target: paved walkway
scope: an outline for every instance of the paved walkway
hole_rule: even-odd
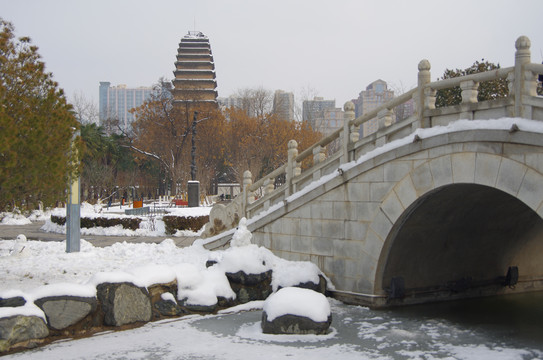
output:
[[[168,238],[173,240],[178,247],[185,247],[191,245],[198,237],[184,237],[162,236],[158,237],[142,236],[120,236],[82,235],[81,238],[91,243],[97,247],[106,247],[118,242],[137,243],[159,243]],[[20,234],[24,234],[28,240],[51,241],[62,241],[66,240],[66,235],[62,234],[46,232],[40,229],[44,224],[44,222],[33,222],[32,224],[26,225],[0,225],[0,239],[14,240]]]

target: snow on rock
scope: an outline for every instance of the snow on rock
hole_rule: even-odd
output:
[[[135,268],[129,271],[132,274],[136,280],[136,285],[143,287],[149,287],[155,284],[166,284],[175,281],[177,277],[175,271],[171,267],[164,265],[159,265],[153,264]]]
[[[246,246],[251,244],[252,234],[247,228],[247,220],[244,216],[240,221],[237,229],[234,234],[230,243],[231,247],[239,247]]]
[[[231,247],[217,254],[213,259],[218,262],[218,266],[225,272],[234,273],[241,271],[247,274],[259,274],[272,269],[275,257],[271,251],[253,244],[249,244],[241,247]]]
[[[96,287],[91,284],[87,284],[59,283],[54,284],[44,285],[32,290],[28,294],[27,299],[37,299],[49,297],[62,296],[92,297],[96,297]]]
[[[315,284],[319,284],[321,272],[315,264],[307,261],[303,262],[294,262],[275,257],[274,271],[271,285],[274,291],[276,291],[281,287],[283,288],[290,287],[307,282],[311,282]],[[330,281],[326,282],[330,285]]]
[[[235,299],[236,295],[232,290],[224,272],[215,267],[211,267],[202,269],[197,277],[199,279],[198,283],[194,282],[196,276],[189,280],[193,280],[189,286],[187,282],[182,282],[183,275],[181,275],[178,292],[178,299],[183,301],[189,305],[196,305],[211,306],[216,305],[218,301],[217,297],[223,297],[229,299]]]
[[[26,225],[31,224],[31,220],[19,213],[5,213],[5,215],[0,223],[0,225]]]
[[[324,295],[311,290],[293,287],[288,287],[281,289],[267,298],[263,306],[263,310],[267,315],[268,321],[272,321],[277,318],[284,315],[294,315],[306,317],[316,322],[326,322],[331,314],[329,301]]]

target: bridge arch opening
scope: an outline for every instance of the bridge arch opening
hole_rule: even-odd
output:
[[[424,195],[409,207],[394,225],[386,241],[381,254],[377,271],[376,290],[388,295],[388,305],[423,302],[490,295],[512,292],[513,284],[516,292],[543,290],[543,221],[539,215],[518,199],[500,190],[477,184],[454,184],[438,188]],[[518,271],[518,283],[515,275],[515,266]]]

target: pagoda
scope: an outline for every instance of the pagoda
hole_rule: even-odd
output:
[[[217,107],[217,97],[214,62],[208,37],[201,32],[190,31],[180,40],[175,66],[172,95],[176,106],[182,106],[193,110],[200,109],[211,109]]]

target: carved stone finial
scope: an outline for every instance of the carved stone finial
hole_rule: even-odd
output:
[[[421,71],[429,71],[431,68],[430,62],[426,59],[424,59],[420,61],[418,65],[418,70]]]
[[[288,142],[288,147],[289,151],[291,149],[297,149],[298,145],[298,143],[294,140],[293,139]]]
[[[516,40],[515,45],[516,49],[519,50],[529,49],[531,47],[531,43],[530,39],[526,36],[521,36]]]
[[[355,109],[355,107],[353,103],[354,102],[348,101],[344,104],[344,110],[345,112],[350,111],[354,111]]]
[[[244,183],[247,179],[248,180],[252,182],[252,173],[248,170],[246,170],[243,174]]]

